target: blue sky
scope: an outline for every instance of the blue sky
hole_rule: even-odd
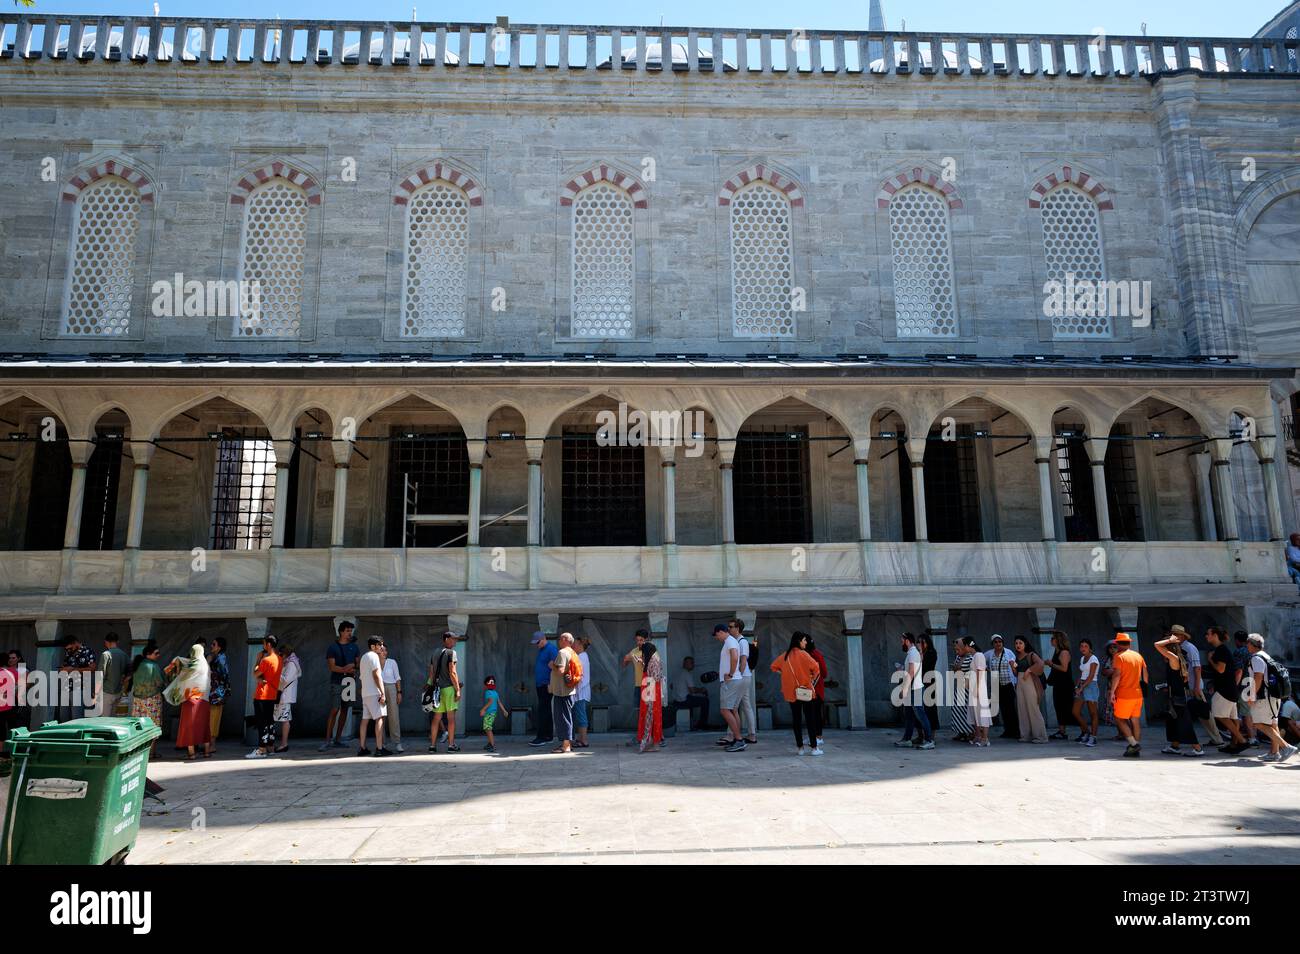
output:
[[[518,22],[655,24],[736,27],[744,26],[867,29],[868,0],[807,0],[799,4],[795,23],[788,3],[775,0],[713,0],[708,4],[683,0],[657,0],[620,5],[574,0],[443,0],[370,0],[364,4],[338,0],[159,0],[164,15],[261,17],[270,14],[291,18],[409,19],[413,2],[421,20],[490,21],[503,14]],[[1284,0],[1238,0],[1228,3],[1199,0],[1094,0],[1087,4],[1045,4],[1028,0],[991,0],[982,4],[968,0],[883,0],[887,27],[897,30],[903,18],[910,30],[994,31],[1090,34],[1099,28],[1109,35],[1138,34],[1144,20],[1151,35],[1212,36],[1250,36],[1285,6]],[[37,11],[76,13],[151,14],[153,0],[38,0]]]

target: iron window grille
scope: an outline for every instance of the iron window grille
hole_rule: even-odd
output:
[[[276,476],[276,459],[273,444],[265,430],[258,428],[225,428],[218,444],[214,473],[211,532],[212,548],[218,550],[257,550],[270,548],[272,541]]]
[[[808,430],[803,426],[762,425],[745,428],[738,435],[734,465],[733,483],[736,542],[742,544],[806,543],[812,540],[808,442]]]
[[[422,430],[409,426],[393,426],[390,432],[387,506],[385,526],[385,542],[388,547],[414,547],[465,546],[469,506],[469,460],[465,435],[459,428],[436,428]],[[416,514],[466,514],[466,524],[413,524],[410,528],[402,526],[407,482],[413,487],[409,510]]]
[[[82,518],[79,535],[79,548],[83,550],[113,550],[123,442],[123,433],[119,430],[110,431],[102,430],[98,433],[99,440],[88,462],[84,491]]]
[[[962,424],[957,427],[956,440],[947,441],[939,439],[941,433],[938,429],[931,431],[924,460],[926,520],[929,541],[968,543],[982,541],[975,443],[972,425]]]
[[[565,426],[562,433],[562,501],[561,532],[565,546],[644,546],[646,542],[645,497],[645,448],[639,446],[601,445],[590,427]]]

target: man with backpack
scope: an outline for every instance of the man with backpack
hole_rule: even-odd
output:
[[[1297,747],[1287,744],[1279,733],[1277,726],[1278,715],[1283,701],[1290,696],[1290,674],[1264,651],[1264,639],[1259,633],[1250,633],[1247,638],[1247,647],[1250,653],[1250,666],[1244,689],[1251,702],[1251,718],[1256,728],[1267,736],[1270,742],[1270,752],[1259,757],[1263,762],[1284,762],[1297,752]]]
[[[429,752],[436,753],[440,727],[445,714],[447,723],[448,743],[447,752],[452,753],[461,751],[455,740],[455,716],[461,696],[461,686],[458,675],[457,658],[454,648],[458,636],[449,630],[442,634],[443,647],[432,656],[430,663],[428,680],[433,689],[434,706],[430,732]]]
[[[574,705],[578,688],[582,680],[582,669],[578,655],[573,648],[574,639],[571,633],[565,632],[558,637],[558,651],[549,664],[551,672],[548,689],[551,697],[554,728],[560,744],[551,751],[558,754],[566,754],[572,751],[574,732]]]

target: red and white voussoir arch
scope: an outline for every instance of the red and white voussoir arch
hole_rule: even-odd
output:
[[[1097,204],[1098,210],[1113,210],[1114,206],[1111,194],[1099,180],[1087,173],[1064,164],[1059,171],[1054,171],[1037,181],[1032,188],[1028,200],[1028,206],[1032,209],[1040,209],[1042,200],[1051,190],[1064,183],[1071,183],[1091,196]]]
[[[153,203],[155,187],[151,179],[144,173],[126,164],[110,159],[89,168],[80,170],[69,179],[62,192],[62,201],[75,202],[83,190],[96,181],[109,177],[116,177],[124,180],[136,188],[141,202]]]
[[[281,161],[275,161],[244,174],[231,192],[229,200],[230,204],[244,205],[252,191],[261,185],[275,178],[281,178],[303,189],[309,204],[320,205],[322,197],[321,189],[315,178],[299,169]]]
[[[648,209],[648,193],[637,179],[605,164],[600,164],[570,179],[565,185],[561,193],[560,206],[571,206],[581,191],[599,182],[608,182],[624,190],[632,200],[636,209]]]
[[[422,168],[405,177],[398,185],[393,194],[393,205],[407,205],[412,194],[424,186],[436,181],[446,182],[462,190],[471,206],[481,206],[483,202],[483,194],[480,186],[473,178],[447,165],[436,163],[431,166]]]
[[[953,183],[945,181],[938,174],[919,166],[891,176],[882,183],[877,194],[877,209],[886,209],[894,195],[903,188],[918,183],[931,188],[943,194],[949,208],[955,210],[963,208],[963,202]]]
[[[798,184],[791,178],[761,163],[758,163],[730,177],[723,185],[718,196],[718,206],[728,206],[737,191],[756,181],[762,181],[786,195],[792,207],[801,207],[804,203],[804,197]]]

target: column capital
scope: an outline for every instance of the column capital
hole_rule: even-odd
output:
[[[137,617],[128,619],[128,627],[131,634],[130,638],[132,646],[142,646],[154,637],[156,619],[152,618],[145,618]]]
[[[333,440],[330,445],[336,468],[347,467],[349,464],[354,445],[353,442],[345,440]]]
[[[1031,627],[1037,633],[1049,632],[1055,629],[1055,622],[1058,611],[1054,608],[1033,608],[1029,610]]]
[[[88,440],[81,440],[69,439],[67,445],[74,468],[84,469],[94,451],[96,444]]]
[[[1051,436],[1045,437],[1035,436],[1034,442],[1036,462],[1041,459],[1050,459],[1055,449],[1055,438]]]
[[[244,618],[247,634],[247,641],[249,645],[259,645],[269,633],[269,618],[262,617]]]
[[[1272,464],[1275,458],[1278,439],[1274,436],[1259,436],[1250,442],[1260,464]]]
[[[871,439],[868,435],[868,437],[859,437],[853,439],[853,447],[855,459],[855,463],[860,463],[867,464],[870,453]]]
[[[934,634],[947,634],[949,622],[951,612],[947,609],[929,608],[924,611],[924,616],[927,632]]]
[[[129,441],[134,467],[142,469],[148,468],[156,451],[156,446],[152,441]]]
[[[926,436],[914,437],[906,439],[905,445],[909,461],[913,467],[922,466],[928,441]]]
[[[538,629],[547,635],[548,637],[553,638],[558,632],[558,627],[559,613],[538,613]]]
[[[1231,453],[1234,441],[1230,438],[1213,438],[1207,443],[1214,465],[1226,465],[1230,463]]]
[[[1084,442],[1090,462],[1094,466],[1099,466],[1104,465],[1107,450],[1109,445],[1109,440],[1102,438],[1088,438]]]
[[[467,636],[470,617],[468,613],[457,612],[448,614],[447,621],[447,629],[463,639]]]
[[[481,467],[485,459],[487,446],[485,438],[480,437],[466,438],[466,447],[469,463],[471,467]]]
[[[543,459],[546,441],[540,438],[525,438],[525,445],[529,460],[528,461],[529,465],[540,465]]]
[[[675,466],[675,460],[677,449],[677,445],[673,443],[666,444],[660,443],[657,448],[663,466]]]
[[[1112,625],[1118,631],[1126,632],[1136,640],[1136,631],[1138,623],[1139,607],[1135,606],[1119,606],[1109,608],[1108,611]]]
[[[752,633],[755,629],[756,623],[757,610],[752,608],[742,608],[734,611],[734,617],[742,622],[742,632]]]
[[[668,632],[670,614],[668,612],[656,611],[652,611],[648,613],[648,624],[652,637],[662,636],[666,636]]]
[[[53,646],[61,646],[63,634],[63,621],[56,619],[41,619],[34,622],[37,635],[38,646],[48,647]]]
[[[843,634],[847,636],[851,635],[860,636],[862,632],[865,616],[864,610],[843,610],[842,615],[844,625]]]

